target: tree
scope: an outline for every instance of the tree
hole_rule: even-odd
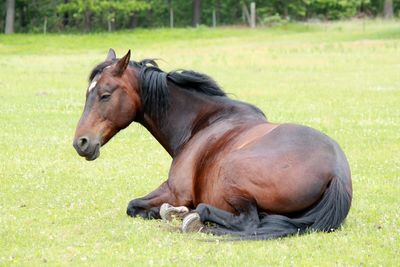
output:
[[[92,27],[92,20],[94,15],[100,12],[99,3],[99,1],[95,0],[90,0],[86,1],[82,0],[72,0],[67,2],[65,2],[59,5],[58,6],[58,12],[63,13],[71,13],[74,19],[80,21],[78,22],[83,22],[84,28],[86,31],[90,31]]]
[[[269,21],[274,18],[280,19],[284,18],[290,20],[306,20],[312,18],[334,20],[351,18],[361,13],[371,16],[382,16],[386,18],[391,18],[400,14],[400,0],[267,0],[151,0],[2,0],[0,7],[0,26],[6,33],[19,32],[42,32],[44,28],[51,32],[56,32],[68,30],[108,30],[142,27],[162,27],[171,26],[178,27],[197,26],[201,24],[211,26],[215,24],[222,25],[243,24],[243,17],[248,17],[250,3],[255,1],[257,9],[257,19],[261,22]]]
[[[192,0],[192,11],[193,9],[192,18],[192,25],[193,27],[197,27],[201,22],[201,0]]]
[[[14,33],[15,12],[15,0],[7,0],[6,7],[6,15],[5,30],[5,34],[9,34]]]
[[[66,28],[64,27],[68,26],[70,18],[69,17],[69,13],[67,12],[63,12],[62,15],[62,21],[61,23],[63,28]],[[64,4],[68,4],[69,0],[64,0],[63,4],[64,2]]]
[[[386,19],[392,19],[393,17],[393,0],[385,0],[384,4],[384,8],[383,12],[385,20]]]

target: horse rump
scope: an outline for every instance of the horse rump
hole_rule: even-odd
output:
[[[301,234],[317,231],[327,232],[331,232],[338,229],[348,214],[351,204],[351,192],[346,188],[345,181],[338,177],[334,177],[331,181],[329,186],[318,203],[311,208],[300,215],[295,217],[289,217],[284,215],[259,213],[260,223],[256,229],[251,232],[241,231],[236,232],[231,230],[224,229],[221,227],[217,226],[219,234],[227,234],[234,237],[227,240],[262,240],[275,239],[292,235]]]

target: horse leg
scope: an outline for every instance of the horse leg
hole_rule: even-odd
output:
[[[239,215],[234,214],[217,208],[206,204],[199,204],[194,212],[185,217],[182,226],[183,233],[184,232],[200,231],[215,234],[237,234],[241,232],[249,234],[253,233],[260,223],[260,221],[256,205],[250,202],[245,202],[238,209]],[[209,228],[203,226],[203,222],[209,222],[217,224],[217,226]]]
[[[127,214],[132,217],[140,216],[146,219],[160,219],[160,206],[164,203],[174,203],[175,196],[171,192],[168,186],[167,182],[162,183],[157,189],[145,196],[141,198],[134,199],[129,202],[127,209]]]
[[[160,217],[165,221],[172,221],[174,218],[182,220],[189,212],[189,211],[188,207],[184,206],[180,206],[176,207],[169,204],[169,203],[165,203],[161,205],[159,213],[160,213]]]

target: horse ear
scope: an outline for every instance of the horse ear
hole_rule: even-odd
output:
[[[123,73],[126,69],[130,61],[130,55],[131,53],[129,49],[127,53],[123,58],[122,58],[118,61],[114,71],[115,75],[119,76],[123,74]]]
[[[109,50],[106,58],[105,61],[111,61],[115,59],[116,59],[116,55],[115,51],[111,48]]]

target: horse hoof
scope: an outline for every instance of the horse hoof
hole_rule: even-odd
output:
[[[200,217],[198,213],[191,213],[184,217],[182,225],[182,231],[185,233],[199,232],[204,228],[204,224],[201,222]]]
[[[165,203],[161,205],[160,210],[160,214],[161,218],[165,221],[172,221],[173,218],[183,219],[184,216],[189,213],[189,209],[186,207],[185,206],[175,207],[167,203]]]

